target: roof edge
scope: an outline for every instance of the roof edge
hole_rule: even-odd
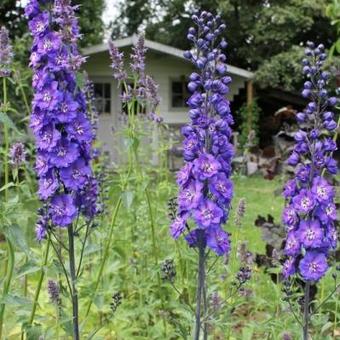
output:
[[[187,61],[183,55],[184,51],[180,49],[167,45],[157,42],[145,39],[145,46],[150,49],[170,55]],[[88,47],[82,49],[82,52],[86,55],[90,55],[107,51],[109,50],[109,46],[108,42],[106,42],[101,44],[95,45]],[[228,71],[232,74],[238,75],[247,79],[251,79],[254,77],[254,73],[250,71],[234,66],[227,64]],[[125,47],[130,46],[135,44],[138,38],[136,34],[127,38],[119,39],[113,41],[117,48]]]

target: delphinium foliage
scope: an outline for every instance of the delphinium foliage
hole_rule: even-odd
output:
[[[147,147],[141,147],[142,142],[146,146],[147,143],[152,144],[149,139],[154,130],[162,123],[162,119],[156,112],[160,99],[158,93],[158,86],[152,77],[146,73],[146,51],[144,35],[139,35],[133,45],[130,56],[126,56],[115,46],[114,42],[109,41],[109,49],[111,60],[112,75],[121,93],[122,111],[119,115],[119,129],[115,128],[113,139],[118,133],[123,141],[121,145],[121,153],[117,152],[117,156],[121,161],[121,165],[115,169],[117,174],[114,179],[119,185],[117,200],[113,209],[107,237],[104,241],[104,254],[100,262],[90,303],[87,307],[86,315],[88,314],[94,301],[104,274],[104,269],[113,246],[113,240],[116,224],[118,224],[118,216],[125,208],[128,213],[123,227],[129,235],[129,239],[125,241],[130,245],[124,247],[124,250],[131,259],[131,263],[136,263],[136,255],[140,250],[137,242],[144,237],[144,231],[137,230],[140,226],[136,224],[139,217],[139,210],[145,212],[143,223],[150,226],[146,231],[151,244],[151,256],[154,267],[158,269],[158,252],[156,238],[156,228],[154,210],[154,204],[152,198],[151,176],[148,171],[148,158],[151,155],[144,152]],[[156,280],[157,289],[161,284],[161,278],[159,273]],[[127,284],[122,294],[129,294],[130,285]],[[162,301],[163,297],[158,295],[158,300]],[[150,268],[143,268],[144,272]],[[146,131],[150,132],[150,136]]]
[[[1,135],[4,143],[3,150],[3,157],[2,161],[4,180],[4,197],[0,199],[3,200],[2,209],[6,212],[4,204],[7,204],[9,200],[9,158],[8,160],[10,139],[9,132],[9,127],[6,119],[10,110],[10,106],[7,95],[7,82],[12,70],[13,55],[12,48],[9,38],[8,31],[5,27],[1,27],[0,32],[0,77],[2,81],[3,97],[1,101],[0,112],[3,127]],[[3,282],[3,298],[7,295],[9,291],[13,274],[15,257],[14,252],[14,247],[10,238],[6,236],[7,250],[8,259],[7,261],[5,278]],[[5,308],[5,304],[3,301],[0,305],[0,338],[2,337],[2,333]],[[6,224],[3,220],[1,224]],[[4,228],[2,228],[2,232],[4,232]]]
[[[75,252],[75,238],[82,228],[81,223],[86,225],[86,233],[82,242],[84,248],[94,215],[97,213],[97,184],[91,169],[91,145],[93,141],[92,127],[87,115],[86,97],[77,82],[77,72],[84,60],[80,54],[77,45],[80,36],[78,24],[75,14],[76,8],[72,6],[70,0],[31,0],[26,7],[26,15],[29,20],[29,28],[33,36],[33,42],[30,60],[30,65],[34,72],[33,81],[34,95],[30,125],[35,137],[36,145],[36,172],[39,178],[39,187],[38,194],[43,204],[39,212],[39,218],[36,228],[36,237],[40,241],[46,238],[53,247],[62,265],[71,297],[73,310],[73,339],[79,339],[78,298],[76,283],[79,276],[83,251],[76,265]],[[70,269],[66,270],[61,252],[62,246],[67,250]],[[59,234],[62,229],[67,230],[68,234],[67,246],[63,244],[63,237]],[[34,312],[30,321],[33,322]]]
[[[283,273],[286,278],[296,276],[302,279],[305,283],[303,338],[308,339],[308,328],[310,304],[309,298],[311,285],[317,283],[326,273],[330,265],[329,260],[330,252],[336,248],[337,244],[335,194],[335,189],[332,185],[331,179],[337,172],[337,165],[332,155],[336,148],[336,143],[332,138],[337,127],[332,109],[337,104],[337,98],[329,96],[326,87],[330,74],[322,69],[326,56],[323,45],[316,46],[313,42],[308,42],[303,61],[303,73],[309,78],[304,84],[303,97],[310,101],[303,112],[296,113],[300,129],[295,135],[295,147],[288,160],[289,164],[295,167],[295,177],[286,183],[283,194],[286,199],[286,206],[283,212],[283,221],[287,230],[284,252],[288,256],[283,268]]]
[[[229,254],[230,248],[229,234],[221,226],[227,221],[233,192],[233,185],[229,178],[231,173],[231,160],[233,156],[233,147],[230,141],[232,131],[230,127],[233,123],[229,102],[226,96],[231,79],[227,74],[226,57],[222,50],[228,45],[221,37],[226,27],[221,21],[220,17],[204,11],[198,15],[194,15],[192,19],[196,27],[189,28],[187,38],[192,42],[193,50],[185,52],[185,56],[198,70],[190,75],[188,87],[191,95],[187,103],[190,109],[189,113],[191,122],[181,130],[185,138],[183,143],[185,164],[177,174],[177,182],[179,186],[178,203],[178,214],[170,228],[170,232],[173,238],[178,239],[183,233],[189,246],[195,248],[199,254],[197,289],[196,322],[194,333],[194,339],[199,339],[202,325],[204,330],[204,337],[207,338],[207,327],[201,323],[202,312],[201,307],[206,305],[205,266],[208,248],[220,256]]]

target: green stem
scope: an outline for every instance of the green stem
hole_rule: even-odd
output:
[[[306,282],[305,286],[304,303],[304,311],[303,316],[304,314],[303,333],[303,338],[304,340],[308,340],[309,321],[310,320],[309,309],[310,291],[310,282]]]
[[[10,240],[7,237],[6,243],[7,241],[8,253],[7,271],[3,286],[3,291],[2,298],[4,299],[7,295],[9,291],[13,274],[14,268],[15,258],[14,249],[12,244]],[[6,303],[4,301],[0,306],[0,339],[2,339],[2,335],[3,325],[5,310]]]
[[[150,218],[151,234],[153,250],[153,254],[155,265],[156,267],[158,264],[158,255],[156,243],[155,230],[155,226],[154,219],[151,202],[150,195],[150,194],[147,188],[146,187],[145,192],[149,213]],[[159,271],[157,269],[157,279],[159,290],[161,290],[161,279]],[[167,330],[165,318],[163,316],[163,324],[165,335],[166,337],[167,335]],[[161,296],[161,306],[164,311],[165,308],[164,301],[164,297],[162,293]]]
[[[9,142],[9,134],[7,126],[5,122],[4,127],[4,140],[5,144],[4,153],[4,166],[5,186],[4,194],[5,196],[5,202],[8,202],[8,191],[9,175],[8,162]],[[3,78],[3,94],[4,98],[3,98],[5,110],[7,110],[7,87],[6,78]]]
[[[28,102],[27,97],[22,84],[21,80],[22,79],[18,80],[18,84],[20,89],[20,93],[21,92],[25,107],[27,115],[29,118],[30,112],[30,106]],[[18,76],[19,78],[19,75]]]
[[[193,338],[195,340],[200,340],[200,335],[202,324],[202,313],[201,308],[203,295],[203,291],[205,284],[205,247],[203,238],[204,236],[202,231],[200,230],[198,237],[199,258],[197,278],[196,304],[195,321],[194,335]]]
[[[151,235],[153,251],[153,255],[155,264],[157,267],[158,262],[158,258],[157,251],[155,235],[155,226],[154,219],[151,202],[150,197],[150,195],[148,190],[146,187],[145,192],[147,202],[150,219]]]
[[[106,261],[109,255],[113,233],[114,227],[118,214],[122,202],[122,198],[120,197],[117,202],[116,206],[113,213],[111,222],[110,227],[110,231],[109,236],[106,243],[103,256],[100,264],[96,280],[95,285],[92,296],[86,311],[85,317],[88,317],[94,299],[101,279]]]
[[[34,320],[36,310],[40,293],[45,274],[45,266],[47,265],[49,253],[50,245],[50,238],[48,238],[45,252],[44,261],[41,269],[39,278],[37,286],[35,293],[34,298],[32,309],[28,325],[32,325]]]
[[[2,296],[3,298],[8,294],[13,274],[15,257],[14,250],[13,246],[10,240],[7,238],[6,243],[7,241],[8,255],[8,260],[6,268],[6,275],[3,286],[3,292]],[[8,202],[9,194],[8,188],[9,178],[8,160],[9,142],[9,137],[8,128],[6,124],[4,124],[4,140],[5,144],[4,153],[4,165],[5,187],[4,194],[5,202]],[[2,337],[2,333],[4,317],[5,309],[5,303],[0,304],[0,340]],[[4,76],[3,81],[3,99],[5,110],[7,110],[7,86],[6,79]]]
[[[76,280],[77,282],[76,271],[75,256],[74,237],[73,224],[70,224],[68,228],[69,250],[69,262],[71,282],[71,289],[72,307],[73,317],[72,321],[73,325],[73,340],[80,340],[79,327],[79,319],[78,296],[77,287]]]

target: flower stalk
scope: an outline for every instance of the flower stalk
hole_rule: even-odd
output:
[[[73,336],[74,340],[80,340],[79,329],[79,321],[78,298],[77,283],[76,266],[75,253],[74,240],[74,236],[73,223],[68,228],[68,243],[69,253],[68,251],[69,263],[70,274],[71,290],[72,310],[73,316]]]
[[[222,228],[228,218],[233,191],[233,185],[230,179],[231,171],[231,161],[234,154],[231,138],[233,119],[230,108],[230,103],[226,97],[231,79],[227,74],[226,56],[222,51],[227,45],[222,35],[226,27],[219,16],[214,16],[210,13],[205,11],[191,17],[196,27],[189,28],[187,37],[193,46],[193,50],[184,52],[184,57],[194,65],[197,71],[192,73],[189,78],[188,89],[191,95],[187,102],[190,109],[189,113],[191,122],[181,130],[185,138],[183,144],[185,164],[176,176],[179,187],[177,215],[172,220],[170,231],[171,236],[176,240],[183,234],[189,246],[197,249],[198,255],[198,263],[195,323],[193,334],[194,340],[198,340],[203,328],[203,339],[208,338],[208,330],[206,322],[202,326],[202,315],[206,315],[207,311],[206,262],[206,249],[212,250],[219,256],[228,256],[230,251],[229,234]],[[193,221],[193,230],[189,221]]]
[[[303,327],[303,340],[308,340],[309,319],[310,318],[309,311],[310,292],[310,282],[305,283],[304,302],[303,311],[304,315],[303,320],[304,318]]]
[[[28,323],[29,326],[32,325],[34,320],[39,298],[42,285],[45,275],[45,268],[48,262],[50,245],[50,238],[48,238],[47,242],[44,256],[44,260],[40,271],[40,275],[38,281],[35,293],[33,302],[32,309]]]
[[[202,301],[204,306],[206,305],[206,301],[203,301],[207,298],[204,293],[205,287],[205,278],[206,274],[205,265],[206,260],[205,251],[206,248],[204,240],[204,232],[199,230],[198,237],[198,250],[199,254],[198,265],[197,285],[196,300],[195,322],[194,333],[194,340],[199,340],[202,326],[204,330],[206,325],[202,325],[202,310],[201,312],[202,305]],[[206,312],[204,307],[204,314]]]

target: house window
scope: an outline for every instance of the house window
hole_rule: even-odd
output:
[[[111,84],[109,83],[101,83],[96,82],[94,85],[95,101],[96,107],[100,115],[101,114],[110,114],[111,112]]]
[[[188,82],[186,80],[184,76],[183,76],[179,79],[175,80],[171,80],[171,103],[173,108],[181,108],[186,107],[186,103],[190,95],[187,89]]]

